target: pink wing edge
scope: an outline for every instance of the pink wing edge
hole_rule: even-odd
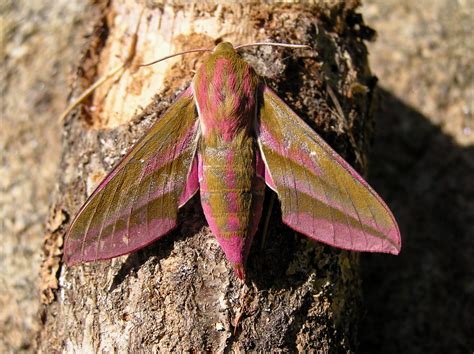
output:
[[[184,188],[179,201],[178,210],[182,207],[197,193],[199,189],[198,170],[198,166],[197,151],[191,165]],[[132,253],[136,251],[146,247],[160,239],[168,234],[176,228],[176,225],[171,228],[165,232],[159,235],[152,238],[149,238],[149,242],[145,242],[136,247],[128,249],[126,252],[109,257],[100,258],[100,261],[105,260],[111,259],[122,256],[126,254]],[[67,265],[70,266],[86,262],[79,258],[75,259],[76,258],[71,259],[71,257],[64,253],[64,258]],[[80,210],[82,211],[86,206],[86,203]],[[75,221],[73,221],[69,229],[71,229]]]
[[[320,137],[320,142],[322,146],[338,164],[340,164],[348,173],[371,193],[383,207],[390,217],[395,228],[396,240],[392,240],[396,242],[396,249],[392,247],[391,250],[386,249],[382,250],[369,249],[363,251],[352,249],[348,247],[335,246],[325,241],[308,234],[294,225],[289,224],[283,217],[282,219],[283,223],[292,229],[306,236],[315,241],[323,243],[333,247],[351,251],[375,253],[385,253],[397,255],[401,252],[401,236],[397,221],[390,209],[383,200],[354,168],[346,161],[328,144]],[[264,180],[267,186],[278,195],[277,187],[276,186],[267,163],[263,155],[261,144],[257,136],[258,144],[258,148],[256,154],[257,175]],[[300,119],[302,125],[308,130],[313,131],[313,129],[303,120],[282,100],[278,96],[275,92],[265,85],[263,89],[264,93],[268,93],[272,95],[278,100],[293,114]],[[260,123],[257,130],[257,135],[258,135],[263,126]],[[271,135],[271,132],[267,130],[266,133]]]

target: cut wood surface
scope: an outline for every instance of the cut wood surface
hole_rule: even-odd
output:
[[[42,351],[93,352],[172,351],[199,350],[220,351],[320,350],[325,352],[334,350],[351,351],[356,348],[359,301],[358,255],[312,242],[282,224],[278,202],[272,211],[269,232],[263,245],[261,232],[257,233],[247,264],[247,281],[244,285],[237,279],[207,225],[197,196],[180,211],[177,229],[154,244],[135,253],[111,260],[69,267],[62,263],[62,247],[64,234],[73,216],[100,181],[190,82],[203,54],[194,54],[173,58],[149,67],[139,65],[179,51],[195,48],[211,48],[220,41],[229,41],[235,45],[263,41],[287,42],[311,45],[312,50],[296,50],[261,47],[243,51],[243,56],[284,100],[361,173],[365,171],[365,156],[372,132],[372,109],[375,80],[368,69],[366,49],[362,39],[369,39],[372,33],[356,13],[357,2],[333,2],[329,5],[278,5],[182,4],[152,5],[130,0],[118,0],[96,5],[97,21],[80,59],[71,102],[95,81],[122,62],[126,57],[135,31],[138,25],[136,53],[128,69],[96,90],[91,97],[69,114],[64,123],[64,138],[60,177],[45,242],[45,258],[42,274],[42,329],[38,337],[38,349]],[[263,220],[268,211],[267,200]]]

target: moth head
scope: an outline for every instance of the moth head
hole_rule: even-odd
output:
[[[214,48],[213,53],[217,53],[216,54],[227,52],[228,53],[235,53],[235,50],[233,46],[230,42],[221,42]]]

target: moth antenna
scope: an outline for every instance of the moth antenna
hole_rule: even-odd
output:
[[[166,56],[152,62],[146,64],[142,64],[138,66],[140,67],[149,66],[168,59],[173,57],[182,55],[190,53],[199,52],[210,52],[213,50],[211,49],[202,48],[198,49],[193,49],[181,52],[176,53],[171,55]]]
[[[247,47],[256,46],[272,46],[281,47],[294,48],[309,49],[312,47],[308,45],[296,44],[285,43],[269,42],[255,42],[257,43],[253,43],[241,45],[236,46],[234,49],[239,49]]]

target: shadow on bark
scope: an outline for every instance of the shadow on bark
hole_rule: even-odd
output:
[[[458,145],[438,127],[431,124],[428,118],[390,93],[381,89],[381,106],[376,115],[377,128],[376,141],[371,155],[370,182],[391,207],[399,223],[403,239],[403,247],[399,258],[373,254],[362,257],[363,285],[366,314],[360,329],[361,353],[378,353],[382,347],[385,353],[412,352],[465,352],[473,347],[472,335],[474,328],[471,316],[474,311],[473,291],[474,245],[473,195],[474,191],[474,147],[463,147]]]

